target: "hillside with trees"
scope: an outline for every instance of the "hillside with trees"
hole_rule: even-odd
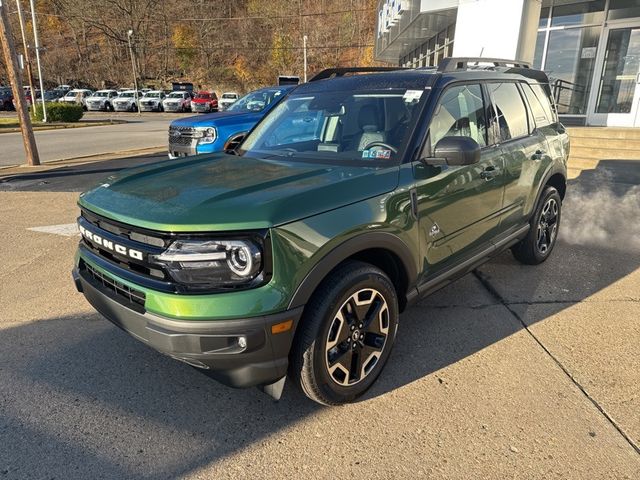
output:
[[[190,81],[203,88],[249,90],[258,86],[273,84],[278,74],[303,75],[303,35],[307,36],[309,74],[330,66],[372,65],[377,0],[76,0],[39,0],[36,7],[40,40],[45,49],[42,54],[43,76],[49,85],[65,83],[96,88],[133,84],[127,34],[130,29],[139,80],[145,86],[167,87],[171,81]],[[14,0],[8,0],[16,43],[21,46],[19,27]],[[21,0],[29,20],[29,1]],[[4,79],[4,66],[0,64],[0,79]],[[28,21],[27,32],[31,40],[31,25]]]

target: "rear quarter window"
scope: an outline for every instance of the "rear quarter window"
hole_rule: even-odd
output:
[[[493,143],[498,143],[525,136],[529,134],[528,115],[525,105],[516,84],[504,82],[506,83],[491,83],[487,84],[492,100],[494,108],[491,112],[491,119],[490,123],[492,132],[495,137]]]

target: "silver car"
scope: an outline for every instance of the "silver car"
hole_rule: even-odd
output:
[[[185,112],[191,110],[191,94],[186,91],[174,91],[169,94],[163,102],[164,112]]]
[[[123,112],[127,111],[134,112],[138,110],[138,99],[142,98],[142,94],[138,91],[132,90],[127,90],[120,93],[112,102],[114,111]]]
[[[86,99],[86,106],[88,111],[109,111],[113,110],[112,100],[118,95],[116,90],[108,89],[106,90],[101,90],[94,92],[91,96]]]
[[[140,111],[144,112],[149,111],[156,111],[160,112],[164,110],[163,107],[163,102],[166,97],[165,92],[158,90],[157,90],[147,92],[140,100],[139,103]]]

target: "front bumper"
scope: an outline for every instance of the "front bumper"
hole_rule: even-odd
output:
[[[132,104],[126,103],[128,104],[112,103],[114,111],[126,112],[131,110],[132,108]]]
[[[72,272],[76,288],[83,293],[91,305],[108,320],[134,337],[160,352],[198,368],[208,375],[229,386],[240,388],[271,384],[285,376],[287,372],[289,351],[291,347],[296,326],[302,313],[302,307],[280,313],[243,319],[204,321],[182,321],[162,317],[143,310],[135,311],[121,304],[116,293],[102,285],[86,271],[76,267]],[[271,334],[271,326],[288,320],[293,320],[293,327],[284,333]]]
[[[142,112],[146,112],[159,111],[160,109],[160,104],[153,104],[140,103],[140,111]]]
[[[98,104],[89,102],[87,102],[86,106],[88,111],[102,111],[107,110],[106,105],[105,103]]]

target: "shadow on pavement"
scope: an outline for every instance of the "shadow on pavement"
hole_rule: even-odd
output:
[[[0,388],[2,393],[0,458],[6,459],[6,478],[48,477],[79,478],[172,478],[215,462],[298,423],[322,410],[289,385],[278,404],[256,390],[233,390],[208,379],[190,367],[165,357],[141,344],[94,314],[83,317],[55,318],[5,329],[0,337]],[[503,303],[480,289],[477,280],[470,274],[403,314],[398,339],[389,364],[364,401],[404,386],[457,362],[521,330],[523,326],[513,315],[505,315]],[[636,270],[640,264],[639,251],[621,253],[620,246],[608,239],[574,239],[568,234],[548,262],[535,268],[517,264],[507,252],[479,269],[479,277],[489,282],[507,304],[555,303],[554,312],[595,294]],[[602,197],[619,203],[630,194],[632,206],[638,189],[632,185],[585,181],[582,175],[571,182],[562,226],[584,223],[587,219],[575,192],[593,196],[606,188],[608,193]],[[96,430],[94,424],[96,416],[110,418]],[[12,385],[11,393],[1,386]],[[534,318],[535,323],[547,317]]]
[[[95,185],[112,173],[128,168],[167,160],[166,155],[151,154],[135,157],[100,161],[84,164],[67,166],[40,172],[17,174],[0,177],[0,191],[58,192],[82,192]]]

